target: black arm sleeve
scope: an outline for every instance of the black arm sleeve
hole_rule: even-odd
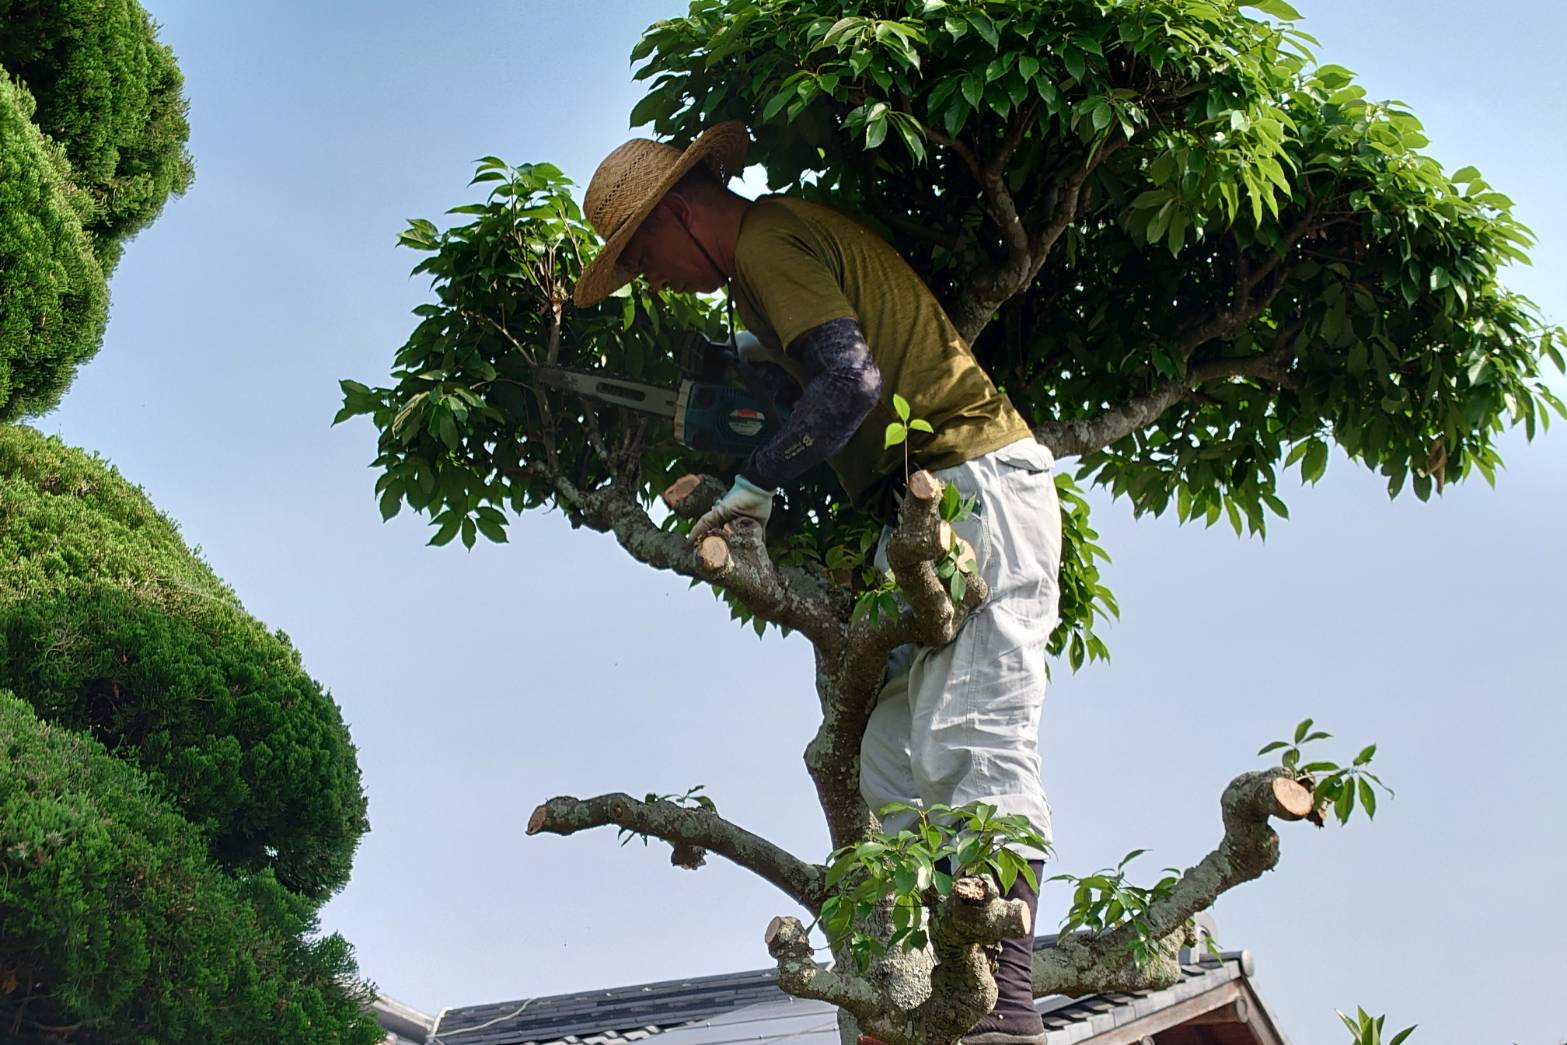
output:
[[[775,489],[795,479],[814,466],[834,456],[849,440],[881,397],[882,379],[857,321],[845,318],[828,321],[799,335],[786,349],[804,368],[808,383],[781,430],[765,445],[755,451],[741,472],[748,480],[765,489]]]

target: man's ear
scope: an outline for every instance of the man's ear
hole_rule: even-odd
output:
[[[689,201],[682,196],[677,187],[664,195],[659,202],[657,209],[662,210],[668,216],[678,221],[683,225],[688,224],[692,214],[692,207]]]

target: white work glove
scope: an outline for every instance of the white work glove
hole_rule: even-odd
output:
[[[711,532],[738,518],[744,517],[755,519],[764,529],[770,516],[774,491],[763,489],[738,474],[731,488],[709,511],[699,518],[690,531],[688,542],[694,544]]]

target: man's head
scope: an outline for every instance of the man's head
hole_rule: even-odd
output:
[[[698,167],[689,172],[658,202],[627,243],[621,254],[621,265],[644,276],[655,290],[669,289],[679,293],[711,292],[722,286],[728,276],[718,255],[732,255],[732,245],[725,250],[723,220],[731,194],[706,168]]]
[[[605,240],[605,246],[579,279],[573,296],[579,305],[591,305],[642,273],[657,287],[683,291],[713,291],[723,284],[727,265],[732,265],[733,239],[744,200],[728,192],[723,184],[742,167],[748,142],[743,125],[733,122],[710,127],[684,150],[645,139],[633,139],[611,153],[596,170],[583,201],[587,219]]]

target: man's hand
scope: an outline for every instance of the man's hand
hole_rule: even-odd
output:
[[[740,517],[755,519],[764,529],[770,516],[774,491],[763,489],[738,474],[732,487],[713,507],[694,524],[688,537],[688,543],[695,544],[709,533]]]

